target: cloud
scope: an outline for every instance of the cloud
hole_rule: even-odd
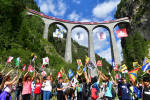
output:
[[[108,48],[105,50],[103,50],[98,53],[98,55],[104,58],[111,64],[112,62],[111,49],[112,48]]]
[[[81,3],[80,0],[73,0],[74,3],[79,4]]]
[[[74,10],[68,17],[70,20],[74,21],[78,21],[80,17]]]
[[[90,22],[92,20],[84,18],[83,18],[79,21],[82,22]]]
[[[105,18],[113,12],[113,10],[115,10],[117,6],[120,2],[120,0],[109,0],[108,2],[106,1],[102,3],[97,5],[93,10],[92,12],[95,17],[101,18]]]
[[[58,1],[54,3],[54,0],[45,0],[44,2],[40,2],[39,4],[40,8],[40,10],[46,14],[51,13],[55,16],[64,16],[65,13],[67,8],[66,7],[65,3],[61,0]]]

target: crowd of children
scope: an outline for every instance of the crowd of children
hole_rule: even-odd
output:
[[[49,100],[55,97],[59,100],[142,100],[150,100],[150,73],[148,70],[147,73],[139,83],[134,82],[130,81],[128,83],[125,77],[121,77],[121,78],[117,80],[115,79],[110,75],[105,75],[100,71],[98,71],[98,76],[92,77],[85,71],[84,73],[83,71],[83,76],[75,75],[69,82],[68,78],[67,80],[62,77],[58,77],[57,81],[53,81],[56,79],[53,80],[52,75],[43,76],[36,72],[33,73],[32,78],[29,74],[29,72],[26,72],[22,78],[21,75],[12,75],[13,71],[13,69],[6,74],[0,73],[0,100]]]

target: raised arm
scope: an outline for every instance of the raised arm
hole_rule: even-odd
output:
[[[26,77],[28,73],[29,72],[26,72],[23,78],[23,81],[25,81]]]
[[[16,77],[11,81],[5,82],[5,85],[11,85],[15,83],[16,81],[18,76],[14,76]]]
[[[8,75],[13,72],[13,69],[9,71],[5,76],[9,76]]]

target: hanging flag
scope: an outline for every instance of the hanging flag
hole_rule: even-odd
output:
[[[99,40],[105,40],[106,38],[106,34],[103,33],[103,32],[99,32],[101,33],[98,33]]]
[[[96,67],[94,63],[90,60],[87,65],[87,67],[90,69],[94,69],[92,68]]]
[[[42,68],[46,67],[42,64],[41,68]]]
[[[143,63],[144,66],[146,63],[149,63],[149,59],[146,57],[145,57]]]
[[[57,80],[60,76],[61,78],[61,73],[59,72],[58,71],[56,78],[57,76]]]
[[[25,71],[26,67],[26,65],[25,63],[22,69],[22,71]]]
[[[88,63],[90,59],[90,58],[86,56],[85,60],[85,64],[89,64]]]
[[[7,63],[10,63],[14,57],[10,56],[9,57],[7,60]]]
[[[150,69],[150,62],[148,63],[147,63],[144,65],[142,67],[143,72],[145,72]]]
[[[138,62],[133,62],[133,67],[138,67]]]
[[[126,72],[127,72],[127,67],[124,63],[121,67],[120,72],[123,72],[121,73]]]
[[[76,61],[77,61],[78,66],[82,66],[82,62],[81,59],[77,59]]]
[[[34,67],[31,66],[33,65],[29,65],[28,68],[28,72],[33,72],[34,71]]]
[[[114,71],[118,71],[119,69],[118,70],[118,65],[117,64],[113,67]]]
[[[75,35],[75,40],[78,41],[79,41],[83,40],[84,36],[83,33],[77,32]]]
[[[123,29],[116,30],[117,37],[119,38],[124,37],[128,37],[128,35],[126,29],[127,28],[123,28]]]
[[[49,59],[50,58],[46,57],[44,58],[43,59],[43,65],[45,65],[49,64]]]
[[[19,66],[21,61],[20,58],[21,57],[17,57],[15,60],[16,66]]]
[[[139,70],[139,68],[137,68],[133,70],[128,72],[129,76],[133,83],[134,82],[135,82],[137,78],[137,73]]]
[[[46,76],[47,73],[44,71],[42,71],[41,74],[43,77]]]
[[[102,60],[98,60],[97,62],[97,66],[102,66]]]
[[[74,76],[74,74],[72,70],[71,69],[68,71],[68,75],[69,79],[73,76]]]

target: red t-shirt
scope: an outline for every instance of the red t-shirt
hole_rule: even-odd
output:
[[[36,94],[40,94],[41,89],[42,85],[41,83],[35,83],[35,87],[34,92]]]

